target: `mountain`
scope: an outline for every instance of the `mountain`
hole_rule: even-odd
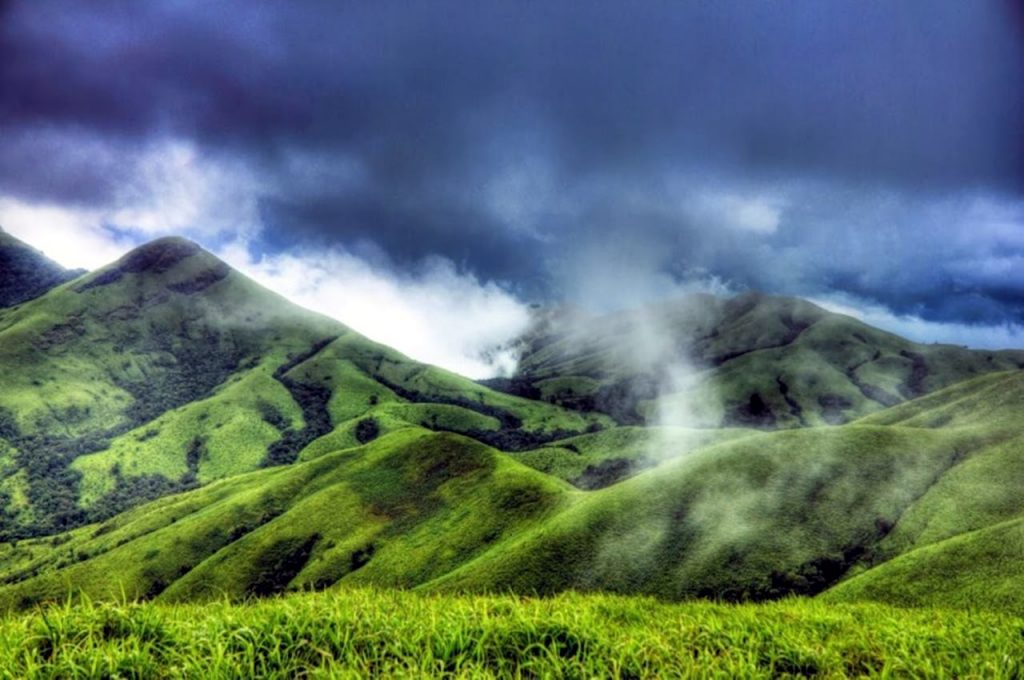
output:
[[[244,277],[191,241],[165,238],[137,249],[117,262],[18,307],[0,311],[0,363],[4,372],[4,389],[0,396],[0,492],[6,500],[0,526],[11,537],[52,533],[111,515],[139,502],[263,466],[290,463],[310,444],[312,450],[349,446],[410,425],[465,432],[512,449],[603,426],[609,420],[496,393],[459,376],[415,362],[327,318],[302,310]]]
[[[188,240],[162,239],[137,249],[117,262],[0,313],[0,501],[0,608],[17,609],[72,594],[184,601],[361,586],[394,586],[432,591],[551,593],[583,589],[665,597],[767,600],[794,593],[834,600],[874,599],[905,603],[956,601],[997,609],[1018,606],[1011,593],[1016,576],[1024,436],[1024,354],[915,344],[803,301],[750,294],[729,300],[702,296],[600,318],[551,312],[527,339],[520,374],[496,390],[406,357],[267,291]]]
[[[518,342],[522,357],[515,377],[487,382],[490,386],[584,411],[600,411],[612,416],[621,424],[655,424],[674,414],[679,422],[698,427],[753,427],[770,429],[844,423],[979,375],[1024,367],[1024,351],[973,351],[958,346],[917,344],[802,300],[751,293],[728,299],[705,295],[694,295],[641,309],[596,316],[562,308],[539,315],[533,326]]]
[[[83,271],[68,271],[42,254],[4,231],[0,227],[0,308],[13,306],[42,295],[49,290],[81,275]]]

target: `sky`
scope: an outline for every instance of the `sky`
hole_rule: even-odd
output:
[[[158,235],[190,236],[264,284],[409,354],[477,378],[510,368],[515,358],[494,349],[527,326],[530,305],[569,302],[598,310],[635,305],[697,289],[727,294],[752,289],[807,298],[915,339],[985,347],[1024,346],[1024,9],[1020,0],[699,0],[627,2],[393,2],[127,1],[0,0],[0,225],[67,266],[95,268]]]

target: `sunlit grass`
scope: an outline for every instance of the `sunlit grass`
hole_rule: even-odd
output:
[[[425,596],[401,591],[358,590],[293,596],[250,604],[213,603],[204,605],[96,604],[59,605],[0,620],[0,672],[5,677],[665,677],[1019,677],[1024,650],[1023,620],[1007,616],[860,605],[833,606],[807,600],[789,600],[766,605],[664,604],[651,599],[569,594],[550,599],[507,597]]]

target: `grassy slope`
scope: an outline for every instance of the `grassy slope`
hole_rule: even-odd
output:
[[[788,592],[815,592],[841,576],[845,569],[874,551],[890,526],[951,466],[958,443],[946,433],[923,433],[899,428],[850,425],[838,428],[796,430],[750,436],[708,447],[600,491],[588,493],[559,516],[506,545],[499,546],[433,585],[442,589],[504,589],[548,593],[570,588],[650,593],[669,598],[703,595],[717,597],[772,597]]]
[[[769,597],[792,591],[813,593],[838,577],[823,560],[850,561],[875,547],[889,525],[949,466],[956,446],[943,432],[928,436],[894,427],[851,426],[753,435],[713,445],[604,490],[584,493],[466,438],[414,428],[398,430],[363,447],[326,454],[305,463],[235,477],[189,493],[155,502],[59,539],[27,541],[2,557],[4,578],[13,584],[0,591],[0,602],[13,608],[63,594],[71,585],[92,596],[110,599],[120,593],[169,599],[273,593],[282,589],[359,583],[447,590],[506,590],[549,593],[572,588],[648,593],[673,598],[697,595]]]
[[[749,431],[710,433],[703,446],[600,491],[582,492],[471,440],[404,425],[364,447],[329,451],[329,437],[319,443],[325,450],[295,466],[232,478],[184,495],[157,502],[66,537],[29,542],[0,555],[6,580],[17,583],[0,591],[10,607],[61,594],[71,582],[92,596],[111,597],[120,592],[185,599],[225,592],[235,596],[334,583],[415,586],[433,590],[506,590],[551,593],[571,588],[654,594],[664,597],[772,598],[788,592],[817,593],[847,575],[926,543],[1017,516],[1018,463],[1013,443],[1018,431],[1012,401],[1003,409],[989,406],[995,394],[1007,400],[1024,378],[1024,373],[989,376],[855,424],[754,434]],[[550,447],[557,474],[570,479],[576,470],[565,462],[569,456],[601,460],[612,451],[643,452],[650,439],[665,433],[626,428],[577,437]],[[518,455],[523,461],[543,465],[542,450]],[[375,410],[415,406],[379,398]],[[268,572],[287,575],[280,584],[260,585]],[[986,480],[994,480],[989,494],[977,493]],[[919,421],[944,424],[928,428],[913,425]],[[116,570],[124,584],[109,579]]]
[[[270,594],[294,588],[325,587],[337,582],[415,586],[443,575],[490,546],[515,536],[556,510],[566,499],[569,486],[522,466],[472,439],[408,427],[357,449],[327,454],[309,462],[237,476],[179,496],[163,499],[123,514],[98,527],[85,527],[59,539],[26,540],[3,557],[8,581],[22,581],[5,589],[0,598],[6,608],[64,595],[71,584],[76,591],[105,600],[119,595],[184,599]]]
[[[703,430],[677,427],[619,427],[560,440],[540,448],[514,455],[517,460],[544,473],[578,484],[582,481],[600,482],[599,473],[606,470],[610,475],[610,481],[615,482],[671,458],[681,456],[712,444],[754,434],[756,430],[737,428],[707,429]],[[609,484],[591,484],[588,488],[599,488]]]
[[[349,332],[288,373],[299,382],[323,386],[330,394],[328,405],[333,430],[300,454],[301,459],[310,459],[325,452],[357,446],[356,427],[364,418],[373,418],[385,433],[408,427],[428,426],[432,429],[460,432],[493,431],[500,427],[497,419],[469,408],[443,403],[409,403],[377,379],[420,393],[423,399],[463,399],[475,405],[500,409],[522,420],[522,429],[541,433],[559,430],[581,431],[603,419],[495,392],[449,372],[419,364],[390,349]],[[270,405],[290,423],[302,424],[302,414],[286,390],[269,376],[282,360],[279,356],[229,380],[209,398],[189,404],[121,436],[108,450],[79,458],[73,466],[83,473],[83,502],[88,503],[114,484],[109,470],[117,463],[125,473],[157,473],[173,478],[186,472],[186,451],[197,436],[203,439],[206,453],[199,466],[199,480],[205,482],[258,468],[268,445],[278,439],[281,433],[263,419],[260,411]]]
[[[673,596],[695,592],[713,594],[720,587],[751,589],[772,572],[789,571],[800,554],[854,559],[849,578],[824,595],[831,600],[868,600],[912,605],[999,609],[1017,613],[1024,611],[1020,582],[1024,572],[1024,510],[1019,494],[1024,482],[1024,436],[1019,415],[1024,411],[1024,372],[1015,371],[982,376],[839,428],[755,436],[719,445],[719,459],[705,466],[727,481],[733,455],[733,493],[710,504],[707,520],[715,530],[682,532],[682,538],[699,557],[710,540],[704,559],[694,560],[682,552],[666,552],[655,569],[642,563],[671,543],[671,532],[641,518],[688,517],[686,494],[708,495],[709,475],[691,472],[673,477],[663,468],[594,495],[490,563],[487,556],[450,577],[451,586],[462,587],[511,581],[526,589],[534,576],[548,590],[593,583],[630,592],[640,590]],[[809,452],[801,463],[763,474],[757,472],[769,459],[798,458]],[[587,565],[573,572],[554,568],[559,564]],[[857,555],[858,536],[868,536],[863,554]],[[796,576],[815,576],[805,563]],[[818,574],[831,565],[817,559]],[[612,554],[611,569],[600,565]],[[731,585],[722,573],[737,575]],[[754,480],[753,489],[739,481]],[[871,538],[873,514],[877,533]],[[814,478],[828,485],[817,489]]]
[[[1024,517],[964,534],[916,549],[846,581],[827,592],[823,597],[830,602],[876,601],[905,606],[930,606],[947,608],[997,610],[1017,614],[1024,612],[1024,593],[1020,587],[1024,575]]]
[[[1019,589],[1024,553],[1024,509],[1019,494],[1024,480],[1024,435],[1021,431],[1020,414],[1024,408],[1024,372],[986,376],[866,419],[871,422],[914,426],[930,432],[957,431],[967,433],[977,442],[978,452],[941,479],[906,514],[882,547],[886,554],[900,556],[836,587],[827,597],[838,600],[883,600],[917,605],[936,604],[1024,611],[1024,598]]]
[[[440,677],[610,677],[621,678],[704,677],[772,678],[798,676],[835,677],[1019,677],[1024,650],[1020,618],[946,611],[915,612],[874,605],[828,605],[800,599],[766,605],[664,604],[649,599],[571,595],[544,600],[509,597],[425,597],[399,591],[362,591],[298,596],[252,604],[164,605],[95,605],[60,607],[0,621],[0,674],[10,677]]]

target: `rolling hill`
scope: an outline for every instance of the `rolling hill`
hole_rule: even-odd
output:
[[[641,309],[596,316],[565,308],[539,314],[532,329],[518,341],[522,356],[515,377],[489,382],[494,387],[586,411],[597,410],[613,416],[622,424],[648,424],[667,423],[703,427],[753,427],[771,429],[844,423],[987,372],[1024,368],[1023,351],[974,351],[951,345],[920,345],[864,324],[856,319],[827,311],[807,301],[749,292],[730,299],[698,294]]]
[[[0,601],[12,609],[62,596],[70,586],[94,598],[109,598],[124,593],[170,601],[249,596],[296,590],[382,585],[442,592],[505,591],[551,594],[567,590],[610,591],[663,597],[762,600],[795,593],[854,599],[886,599],[849,589],[878,573],[881,577],[914,556],[920,516],[936,519],[954,536],[975,530],[976,521],[998,533],[1002,522],[1020,513],[1013,476],[1004,469],[1005,484],[981,498],[970,484],[971,470],[999,465],[1022,443],[1020,426],[992,427],[993,409],[981,408],[937,427],[859,422],[842,426],[752,433],[722,438],[607,488],[587,492],[517,463],[514,458],[460,435],[408,428],[360,445],[287,466],[237,476],[129,511],[103,523],[49,539],[23,541],[0,555],[6,587],[0,589]],[[965,400],[964,385],[901,407],[905,414],[946,409]],[[990,539],[986,549],[1001,553],[1005,583],[1017,575],[1015,546]],[[1016,372],[978,379],[972,392],[1004,382],[1020,385],[1024,375]],[[937,499],[947,501],[945,517],[933,510]],[[979,606],[999,608],[999,601],[978,600]]]
[[[332,320],[307,312],[260,287],[190,241],[165,239],[144,246],[107,267],[63,283],[32,300],[0,311],[0,487],[4,541],[0,548],[0,608],[16,609],[74,594],[105,600],[125,596],[171,602],[262,596],[295,591],[389,586],[442,593],[504,591],[550,595],[568,590],[653,595],[666,599],[768,600],[791,594],[911,603],[969,602],[982,607],[1014,609],[1020,486],[1024,437],[1024,354],[917,345],[798,300],[750,294],[729,300],[696,297],[641,311],[581,321],[580,330],[538,331],[516,378],[498,384],[505,393],[410,359]],[[637,425],[680,400],[700,405],[682,424]],[[687,366],[686,393],[654,378]],[[980,583],[1004,584],[985,596]],[[984,557],[987,570],[965,568]]]

